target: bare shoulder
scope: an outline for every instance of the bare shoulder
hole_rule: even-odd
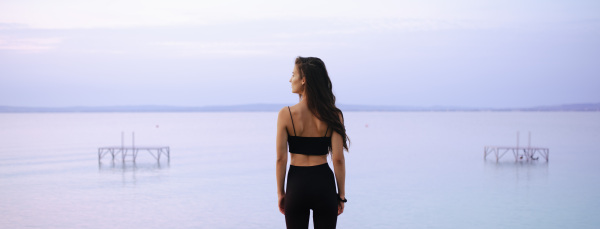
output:
[[[286,119],[285,118],[285,117],[290,115],[289,114],[288,106],[284,106],[286,107],[281,108],[278,114],[278,120],[280,121],[284,121],[284,123]]]
[[[299,110],[303,108],[299,106],[301,105],[299,104],[294,104],[296,105],[286,106],[280,109],[279,114],[281,118],[281,115],[287,115],[289,118],[291,112],[294,116],[298,114]]]
[[[279,116],[280,115],[284,113],[288,112],[288,106],[285,106],[281,108],[279,112]]]

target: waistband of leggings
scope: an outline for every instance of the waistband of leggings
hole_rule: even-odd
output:
[[[329,167],[328,163],[327,162],[319,165],[309,166],[300,166],[290,165],[290,168],[304,169],[317,168],[325,167]]]

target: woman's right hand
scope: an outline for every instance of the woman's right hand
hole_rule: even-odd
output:
[[[279,211],[283,214],[285,215],[285,210],[284,206],[285,206],[284,204],[285,194],[279,194],[278,197],[278,203]]]

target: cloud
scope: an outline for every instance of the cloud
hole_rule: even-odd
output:
[[[183,55],[204,55],[208,54],[234,56],[245,56],[264,55],[270,52],[264,48],[264,45],[244,42],[195,42],[173,41],[167,41],[165,42],[157,42],[149,43],[149,45],[165,49],[169,51],[173,51]]]
[[[306,0],[301,3],[290,1],[258,0],[254,1],[236,0],[208,1],[180,0],[165,1],[155,0],[127,0],[117,1],[95,0],[78,1],[72,0],[57,0],[49,2],[43,1],[19,0],[21,1],[3,1],[0,5],[0,23],[11,24],[23,24],[31,28],[53,29],[104,28],[123,28],[153,26],[190,26],[235,23],[252,20],[292,20],[320,18],[325,19],[359,19],[402,18],[438,19],[453,20],[478,17],[469,9],[454,11],[445,8],[455,9],[457,6],[445,4],[439,5],[435,2],[417,3],[410,1],[379,0],[373,1],[350,1],[334,0],[330,1]],[[457,5],[469,6],[469,4],[459,1]]]
[[[22,38],[4,37],[0,37],[0,50],[10,50],[30,52],[40,52],[54,49],[62,42],[62,38]]]
[[[23,29],[27,28],[27,26],[23,24],[13,23],[0,23],[0,30],[6,30],[19,29]]]
[[[263,41],[265,42],[246,42],[242,41],[238,42],[230,41],[232,42],[204,42],[176,41],[166,41],[164,42],[152,42],[147,44],[178,54],[186,56],[193,55],[208,55],[231,56],[255,56],[276,55],[284,50],[295,49],[293,48],[302,47],[306,49],[330,47],[337,47],[344,46],[345,42],[323,42],[319,41],[303,42]]]

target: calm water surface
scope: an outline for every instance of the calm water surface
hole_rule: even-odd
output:
[[[277,113],[55,113],[33,114],[0,114],[0,224],[4,228],[284,228],[284,218],[276,208],[275,161],[275,129]],[[350,153],[346,153],[348,202],[345,212],[338,219],[338,228],[598,228],[600,224],[600,165],[600,113],[593,112],[347,112],[345,116],[349,135],[352,141]],[[137,146],[171,146],[171,161],[162,160],[159,164],[150,154],[140,152],[135,164],[129,158],[124,162],[106,157],[98,162],[97,147],[121,145],[121,130],[126,132],[126,146],[131,144],[131,132],[135,131]],[[508,153],[497,163],[491,158],[483,161],[483,146],[488,145],[516,145],[516,131],[521,131],[521,145],[527,144],[527,132],[532,132],[532,145],[550,148],[550,161],[517,161]]]

